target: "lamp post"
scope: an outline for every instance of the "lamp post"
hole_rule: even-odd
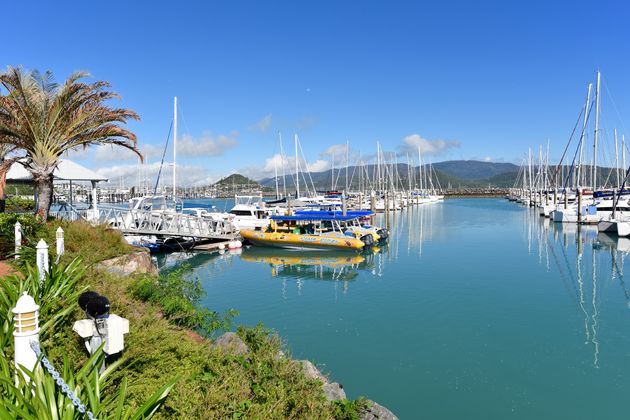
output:
[[[38,243],[36,247],[36,261],[39,275],[40,293],[43,288],[43,284],[45,279],[46,273],[48,273],[49,267],[48,245],[46,243],[42,238]]]
[[[14,236],[15,240],[14,242],[15,250],[15,254],[14,258],[17,259],[19,258],[19,254],[21,250],[22,236],[22,232],[21,225],[19,221],[17,221],[15,225],[14,232]]]
[[[56,248],[57,260],[64,254],[65,250],[64,232],[60,225],[56,231]]]
[[[31,296],[25,292],[18,300],[15,307],[11,310],[14,315],[14,330],[13,334],[14,338],[15,364],[17,371],[21,370],[20,365],[31,371],[35,369],[37,361],[37,356],[31,347],[30,343],[34,341],[39,345],[39,330],[38,314],[39,307]],[[27,374],[23,371],[22,374],[27,382],[30,380]]]

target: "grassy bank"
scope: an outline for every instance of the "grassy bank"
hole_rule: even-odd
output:
[[[155,415],[159,418],[309,418],[317,419],[357,418],[364,401],[330,403],[326,400],[320,382],[305,377],[299,364],[280,354],[288,353],[279,337],[261,326],[254,328],[237,327],[237,333],[250,349],[247,355],[236,355],[211,346],[212,338],[231,325],[234,313],[218,314],[196,305],[203,293],[198,280],[188,280],[181,270],[159,277],[146,274],[123,277],[106,272],[96,267],[100,261],[133,252],[117,232],[81,223],[54,222],[43,224],[27,221],[29,229],[18,268],[27,276],[34,256],[34,244],[41,237],[53,246],[56,229],[61,225],[65,232],[66,252],[60,262],[60,269],[74,263],[80,266],[75,274],[77,282],[57,309],[69,312],[54,330],[42,335],[42,347],[55,366],[68,365],[68,371],[77,371],[89,361],[82,341],[72,330],[72,322],[85,317],[74,300],[78,291],[90,289],[110,298],[112,312],[130,320],[130,332],[125,338],[125,351],[117,362],[117,368],[108,375],[108,387],[102,398],[112,397],[124,390],[125,396],[124,407],[138,409],[158,390],[172,380],[176,381],[163,405]],[[9,216],[0,215],[0,228],[15,222]],[[2,279],[2,287],[7,289],[8,283],[22,281],[17,277]],[[6,257],[10,252],[6,246],[2,251]],[[51,262],[56,257],[51,248]]]

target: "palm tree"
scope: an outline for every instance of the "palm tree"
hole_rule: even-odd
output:
[[[81,147],[85,148],[97,144],[114,144],[135,152],[142,160],[135,134],[121,126],[130,119],[139,120],[139,116],[131,110],[109,107],[105,102],[120,96],[109,90],[110,84],[103,81],[87,83],[81,81],[90,75],[84,72],[75,72],[61,85],[54,83],[52,72],[47,72],[43,75],[37,71],[26,72],[20,67],[8,67],[6,72],[0,75],[0,84],[9,92],[5,95],[0,94],[0,143],[25,152],[26,159],[20,162],[31,174],[37,187],[38,198],[36,212],[41,218],[47,219],[52,200],[53,188],[53,172],[56,168],[63,153]]]

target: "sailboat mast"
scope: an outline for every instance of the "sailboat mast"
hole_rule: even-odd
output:
[[[380,192],[381,190],[381,182],[380,157],[380,149],[379,142],[377,142],[377,168],[376,175],[377,173],[376,184],[376,190]]]
[[[177,98],[175,95],[174,99],[173,122],[173,187],[172,185],[173,190],[172,195],[174,200],[176,196],[176,161],[177,139]]]
[[[418,151],[419,165],[418,169],[419,173],[418,175],[419,181],[419,186],[420,192],[421,194],[423,189],[422,166],[422,160],[420,147],[418,145]]]
[[[274,169],[275,179],[276,195],[276,199],[280,198],[279,197],[279,191],[278,178],[277,161],[274,156]]]
[[[286,183],[286,179],[285,164],[284,166],[285,161],[285,157],[283,147],[282,137],[281,132],[278,132],[279,136],[280,147],[280,151],[282,166],[283,186],[283,197],[287,197]]]
[[[295,160],[296,180],[296,198],[299,198],[299,170],[298,149],[298,138],[297,134],[294,135],[295,149]]]
[[[587,91],[587,97],[586,99],[584,115],[582,131],[580,139],[579,148],[579,161],[577,166],[576,183],[575,182],[576,187],[581,187],[581,176],[582,170],[583,152],[584,138],[586,130],[586,126],[589,114],[589,107],[592,84],[589,83]]]
[[[597,172],[597,148],[599,125],[600,99],[600,73],[598,70],[597,74],[596,91],[596,107],[595,122],[594,141],[593,164],[593,176],[592,174],[593,191],[595,191],[597,186],[597,178],[596,180]]]
[[[625,134],[622,134],[622,140],[621,144],[622,154],[622,164],[623,168],[626,168],[626,164],[625,145]]]
[[[618,141],[616,128],[614,128],[614,132],[615,152],[615,165],[616,171],[615,169],[617,181],[617,188],[621,187],[620,186],[620,177],[619,158]]]
[[[348,191],[349,187],[348,173],[349,159],[349,141],[347,141],[346,144],[346,164],[345,188],[346,192]],[[354,175],[354,170],[353,173]]]
[[[331,191],[333,191],[335,190],[334,185],[334,168],[335,170],[334,163],[334,157],[335,159],[334,151],[331,156]]]

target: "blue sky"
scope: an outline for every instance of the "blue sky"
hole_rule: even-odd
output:
[[[241,1],[202,2],[48,1],[37,6],[34,2],[12,2],[3,5],[1,62],[3,66],[20,64],[29,69],[52,70],[60,81],[74,70],[87,70],[97,79],[109,80],[123,98],[120,105],[136,110],[143,120],[130,124],[148,155],[148,163],[154,162],[163,146],[172,116],[172,97],[179,96],[179,138],[185,138],[178,161],[187,182],[200,182],[240,170],[257,178],[273,171],[272,157],[278,152],[278,131],[284,135],[287,151],[294,133],[299,134],[306,157],[314,169],[326,168],[331,157],[324,152],[349,142],[352,150],[374,155],[378,140],[385,150],[402,152],[407,142],[420,142],[428,159],[435,161],[454,159],[488,159],[520,162],[528,147],[551,141],[552,157],[559,157],[584,101],[587,83],[594,82],[596,69],[602,70],[602,124],[605,137],[610,139],[613,127],[625,133],[624,124],[630,112],[630,51],[629,6],[624,2],[501,2]],[[134,180],[134,162],[119,151],[97,149],[73,157],[113,177],[124,173]]]

